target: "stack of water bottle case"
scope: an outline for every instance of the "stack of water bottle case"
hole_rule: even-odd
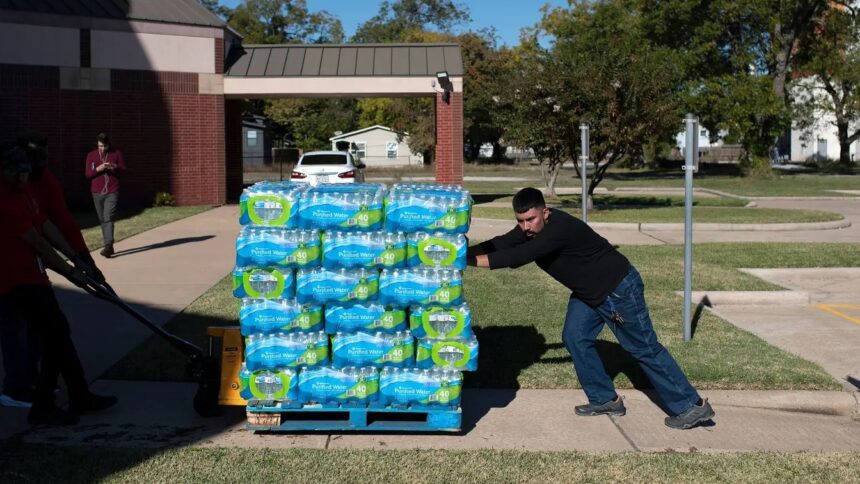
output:
[[[467,233],[472,200],[468,192],[457,186],[440,185],[394,184],[389,191],[384,184],[326,184],[315,186],[285,182],[262,182],[245,189],[240,201],[242,229],[236,243],[237,266],[233,274],[233,295],[241,299],[240,326],[246,343],[245,361],[240,374],[241,395],[253,406],[275,406],[286,409],[314,406],[349,408],[459,408],[463,378],[461,372],[477,370],[478,343],[472,330],[470,309],[463,297],[462,272],[466,266]]]

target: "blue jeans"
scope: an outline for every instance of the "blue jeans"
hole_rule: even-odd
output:
[[[600,306],[593,308],[572,296],[569,302],[562,336],[563,342],[573,358],[576,374],[591,404],[604,404],[617,396],[612,380],[605,370],[596,348],[595,342],[604,325],[608,324],[622,348],[633,356],[651,382],[657,394],[669,411],[676,415],[682,413],[698,402],[699,396],[671,355],[657,340],[644,298],[644,285],[638,271],[631,265],[627,275]],[[612,318],[613,309],[623,317],[623,323],[617,325]]]

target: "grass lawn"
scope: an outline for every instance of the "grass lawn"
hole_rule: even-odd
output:
[[[607,454],[562,452],[407,450],[223,449],[183,448],[166,450],[59,447],[20,444],[4,446],[4,457],[0,459],[0,481],[9,482],[225,482],[313,482],[317,483],[366,482],[639,482],[647,483],[706,482],[744,483],[761,482],[851,482],[856,480],[860,453],[758,453],[692,454],[670,453],[623,453]]]
[[[152,207],[133,214],[120,212],[118,219],[115,223],[115,241],[119,241],[165,224],[197,214],[212,208],[211,206],[183,206],[179,207]],[[94,211],[73,214],[82,230],[85,242],[91,251],[103,246],[101,229]]]
[[[478,373],[467,374],[466,385],[474,387],[515,388],[578,388],[567,350],[562,346],[560,332],[569,292],[533,265],[522,269],[491,271],[470,268],[465,275],[466,298],[470,303],[481,347]],[[703,312],[693,342],[682,343],[682,300],[673,292],[682,289],[683,259],[681,246],[629,246],[621,249],[639,269],[646,281],[646,293],[657,333],[699,389],[841,389],[840,385],[816,365],[779,349],[707,312]],[[698,244],[694,254],[694,288],[698,290],[774,290],[778,287],[735,270],[739,267],[824,267],[857,266],[860,262],[860,244],[750,244]],[[231,296],[229,279],[225,278],[168,324],[167,329],[204,345],[207,325],[237,325],[238,304]],[[184,380],[184,358],[154,336],[134,350],[109,371],[105,377],[123,379]],[[616,382],[621,388],[645,384],[637,366],[618,346],[607,329],[599,347]]]
[[[745,224],[819,222],[840,220],[844,217],[841,214],[811,210],[799,210],[768,208],[750,208],[715,206],[694,206],[693,211],[694,221],[698,223],[730,223]],[[684,208],[679,206],[636,208],[624,208],[617,204],[615,207],[588,211],[589,222],[675,223],[684,223]],[[502,219],[513,220],[512,209],[503,207],[489,207],[475,206],[472,211],[472,216],[478,218]],[[580,209],[569,206],[561,209],[580,217]]]

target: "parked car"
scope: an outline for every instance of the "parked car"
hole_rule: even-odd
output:
[[[346,183],[363,182],[365,165],[359,161],[354,159],[351,153],[343,151],[312,151],[302,155],[291,174],[291,180],[295,182],[304,182],[316,185],[322,183]]]

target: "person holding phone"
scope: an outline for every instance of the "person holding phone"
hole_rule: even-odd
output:
[[[111,147],[109,138],[104,132],[97,135],[97,149],[92,151],[87,155],[85,173],[87,178],[91,183],[91,190],[94,203],[103,234],[104,247],[100,253],[103,257],[110,258],[114,253],[114,220],[119,194],[119,176],[127,169],[121,152]]]

